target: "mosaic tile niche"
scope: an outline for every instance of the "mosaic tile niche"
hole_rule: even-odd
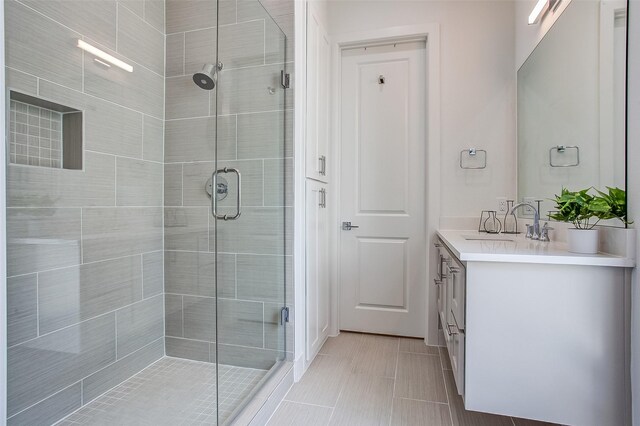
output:
[[[62,113],[56,111],[22,102],[10,100],[10,131],[9,135],[10,151],[10,163],[55,168],[62,168]]]

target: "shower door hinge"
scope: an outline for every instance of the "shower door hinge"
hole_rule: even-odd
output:
[[[289,322],[289,308],[287,307],[283,307],[281,310],[281,325],[285,325],[284,324]]]
[[[281,86],[286,89],[290,88],[290,74],[285,72],[284,70],[281,70]]]

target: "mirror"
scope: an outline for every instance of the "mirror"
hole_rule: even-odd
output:
[[[572,0],[519,70],[517,74],[518,176],[518,197],[519,201],[542,200],[540,217],[546,219],[555,206],[551,199],[565,187],[573,191],[593,187],[603,190],[610,186],[626,189],[625,134],[627,1]],[[606,225],[623,226],[620,221],[609,221]]]

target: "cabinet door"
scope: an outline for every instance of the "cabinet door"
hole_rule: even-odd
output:
[[[307,142],[306,151],[306,176],[313,179],[328,182],[327,164],[329,133],[329,97],[330,87],[329,83],[330,69],[330,44],[326,33],[314,13],[313,8],[309,6],[307,20]]]
[[[466,282],[466,272],[464,266],[454,257],[446,253],[442,262],[443,286],[445,287],[446,307],[445,321],[443,325],[445,332],[445,338],[448,352],[458,393],[464,398],[465,346],[465,327],[464,323]]]
[[[450,301],[450,308],[460,327],[464,328],[465,324],[465,308],[466,286],[466,274],[464,266],[456,259],[452,257],[450,266],[448,269],[448,278],[450,281],[451,294],[449,299]]]
[[[328,217],[326,205],[326,187],[321,183],[311,180],[307,180],[306,195],[306,296],[307,303],[306,310],[306,323],[307,333],[306,352],[308,361],[312,360],[326,339],[329,328],[329,281],[328,258]]]
[[[447,316],[447,329],[445,334],[448,334],[447,347],[452,367],[452,371],[455,381],[458,394],[464,397],[464,387],[465,351],[465,332],[463,327],[459,325],[453,312],[454,311],[450,309]]]
[[[441,243],[436,243],[437,253],[437,273],[434,279],[434,285],[436,286],[437,304],[438,311],[440,322],[442,326],[445,338],[445,340],[448,336],[445,329],[446,325],[447,303],[447,297],[446,292],[447,288],[446,277],[444,272],[446,263],[447,255],[446,251],[441,247]]]
[[[318,304],[317,308],[318,312],[318,332],[320,345],[325,342],[329,332],[330,308],[330,283],[329,252],[329,217],[327,205],[327,185],[321,185],[320,194],[320,198],[318,213],[317,249],[318,257]]]

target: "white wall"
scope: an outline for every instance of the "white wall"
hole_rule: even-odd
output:
[[[514,3],[506,1],[412,1],[397,0],[363,1],[333,0],[328,2],[327,29],[329,36],[391,27],[430,23],[440,24],[441,80],[441,105],[442,185],[440,209],[441,216],[452,217],[479,216],[481,209],[496,208],[496,196],[515,196],[515,132]],[[488,153],[488,167],[484,170],[461,170],[458,164],[460,150],[470,147],[486,149]]]
[[[311,0],[307,3],[309,3],[309,7],[313,9],[314,14],[318,20],[322,25],[326,24],[328,20],[328,4],[330,0]]]
[[[629,217],[635,221],[635,228],[640,224],[640,167],[634,167],[634,162],[640,159],[640,101],[640,0],[630,0],[628,14],[629,19],[628,48],[628,76],[627,147],[628,169],[627,181]],[[640,426],[640,275],[636,267],[632,275],[632,306],[631,371],[633,411],[633,425]],[[640,265],[640,250],[638,256],[635,264]],[[637,243],[640,247],[640,233]]]

